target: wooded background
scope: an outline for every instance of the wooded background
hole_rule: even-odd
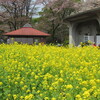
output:
[[[84,2],[84,0],[0,0],[0,38],[3,33],[15,30],[20,28],[23,27],[24,24],[29,23],[35,28],[41,31],[51,34],[51,36],[52,37],[48,38],[48,43],[68,43],[68,35],[69,35],[68,31],[68,27],[66,22],[64,21],[66,17],[74,14],[77,13],[92,9],[93,9],[100,6],[100,0],[88,0]],[[35,18],[33,17],[37,15],[38,13],[39,17]],[[41,9],[41,11],[38,10],[39,6]]]

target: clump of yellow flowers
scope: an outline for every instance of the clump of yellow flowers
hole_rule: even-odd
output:
[[[0,44],[0,100],[100,100],[100,49],[93,47],[90,46],[81,48],[82,47],[65,48],[67,47],[59,47],[47,45],[34,45],[20,44],[14,43],[16,44],[8,44],[10,45],[4,44]]]

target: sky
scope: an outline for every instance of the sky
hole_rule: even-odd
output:
[[[43,6],[44,5],[40,4],[36,6],[37,8],[37,12],[40,12],[42,10]],[[33,15],[33,18],[38,18],[40,16],[38,15]],[[35,0],[33,0],[33,1],[34,1]]]
[[[38,5],[37,8],[37,13],[41,11],[43,7],[42,5]],[[40,16],[38,15],[33,15],[33,18],[38,18]]]

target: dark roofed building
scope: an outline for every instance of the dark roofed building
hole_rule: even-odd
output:
[[[8,41],[7,39],[8,43],[11,43],[15,41],[19,43],[23,43],[32,44],[35,42],[44,42],[45,44],[46,40],[46,37],[50,36],[50,34],[45,33],[35,29],[34,30],[30,24],[25,24],[23,27],[23,28],[10,32],[4,34],[4,36],[7,36],[8,37]]]

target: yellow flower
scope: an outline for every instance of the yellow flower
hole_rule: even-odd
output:
[[[43,96],[43,94],[40,94],[40,96]]]
[[[22,81],[19,83],[22,85],[25,83]]]
[[[21,88],[23,89],[21,90],[25,90],[27,87],[27,85],[23,85],[25,86]]]
[[[50,87],[49,90],[53,90],[53,87]]]
[[[26,92],[27,93],[31,92],[30,91],[29,88]]]
[[[37,93],[40,93],[40,90],[38,90]]]
[[[17,98],[17,95],[13,95],[14,100],[18,99]]]
[[[57,99],[53,97],[51,100],[55,100]]]
[[[38,77],[39,76],[35,75],[35,79],[38,79]]]
[[[8,94],[8,97],[12,96],[10,95],[12,94]]]
[[[4,83],[0,82],[0,86],[4,85],[2,84]]]
[[[71,94],[69,93],[66,94],[67,97],[71,97]]]
[[[60,70],[60,74],[63,74],[63,70]]]
[[[59,82],[63,82],[65,81],[61,78],[59,78],[58,80]]]
[[[76,98],[81,98],[81,96],[80,95],[76,95]]]
[[[29,98],[29,96],[25,96],[25,100],[28,100]]]
[[[35,90],[36,88],[37,87],[32,87],[32,90]]]
[[[66,85],[66,89],[72,89],[74,87],[70,84],[68,85]]]
[[[88,82],[86,81],[81,81],[83,82],[79,84],[82,84],[83,86],[87,86]]]
[[[44,100],[49,100],[49,98],[47,97],[45,97]]]
[[[20,96],[20,99],[23,99],[24,97],[25,96]]]
[[[15,82],[16,86],[18,83],[19,82]]]
[[[94,92],[93,95],[95,97],[97,97],[98,93],[99,92]]]
[[[100,55],[100,49],[89,46],[81,48],[82,47],[75,47],[71,48],[65,47],[60,47],[48,45],[49,46],[37,45],[17,44],[8,44],[10,45],[4,44],[0,44],[0,72],[1,70],[0,77],[0,81],[1,79],[0,86],[4,89],[3,98],[1,95],[1,98],[9,99],[22,100],[33,100],[38,99],[38,96],[40,99],[49,100],[66,100],[66,99],[70,100],[74,98],[76,99],[74,100],[88,100],[94,98],[95,98],[99,99],[100,91],[99,87],[100,81],[99,77],[100,73],[99,68],[100,59],[99,61]],[[34,97],[34,96],[31,92],[38,95]],[[53,96],[56,94],[57,98]],[[77,91],[76,92],[75,94],[73,90]],[[12,94],[14,93],[19,93],[17,94]],[[2,81],[3,79],[4,83]],[[21,92],[18,91],[21,90]],[[5,74],[2,73],[4,72]],[[53,95],[48,95],[51,94]]]
[[[84,98],[86,98],[90,96],[90,95],[89,91],[85,91],[83,94]]]
[[[29,98],[33,99],[32,98],[35,96],[33,94],[29,94]]]
[[[84,87],[83,89],[82,87],[82,91],[85,91],[88,90]]]
[[[94,80],[90,80],[90,84],[93,86],[97,84],[96,83]]]
[[[25,100],[30,100],[35,97],[34,96],[33,94],[32,94],[28,94],[30,95],[25,96]]]
[[[76,100],[82,100],[81,96],[80,95],[76,95]]]

